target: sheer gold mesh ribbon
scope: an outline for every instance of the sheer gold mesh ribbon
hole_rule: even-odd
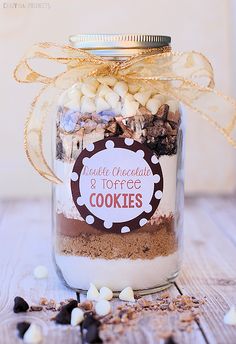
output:
[[[27,83],[41,83],[45,85],[32,103],[31,110],[25,124],[25,149],[28,159],[34,167],[42,176],[51,181],[57,183],[61,182],[47,163],[43,151],[43,129],[47,115],[51,112],[56,114],[56,107],[57,100],[61,93],[75,83],[88,76],[109,75],[114,75],[119,79],[129,82],[136,82],[148,84],[162,94],[180,101],[202,116],[224,135],[230,144],[236,147],[236,101],[222,94],[214,89],[213,72],[211,64],[201,53],[193,52],[171,52],[169,47],[165,48],[143,50],[138,54],[120,62],[108,60],[91,54],[83,50],[51,43],[39,43],[32,48],[15,69],[14,76],[17,81]],[[41,59],[66,65],[66,70],[51,78],[33,69],[31,65],[33,59]]]

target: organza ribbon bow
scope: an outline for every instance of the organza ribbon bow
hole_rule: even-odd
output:
[[[29,160],[36,170],[45,178],[55,183],[61,182],[47,163],[43,149],[43,134],[46,117],[50,113],[57,115],[56,105],[58,98],[63,92],[74,84],[89,76],[114,75],[119,79],[129,82],[137,82],[147,84],[161,94],[177,100],[198,113],[223,134],[230,144],[236,147],[236,101],[222,94],[214,89],[214,79],[212,66],[205,56],[197,52],[172,52],[169,47],[141,50],[138,54],[123,61],[112,61],[94,55],[83,50],[67,46],[62,46],[51,43],[39,43],[33,47],[19,63],[14,72],[14,76],[17,81],[27,83],[41,82],[44,86],[34,100],[31,107],[30,113],[26,121],[24,137],[25,150]],[[34,59],[39,59],[66,65],[66,70],[52,77],[44,75],[33,68],[32,64]]]

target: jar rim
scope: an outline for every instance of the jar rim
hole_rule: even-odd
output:
[[[135,34],[79,34],[75,35],[72,35],[68,38],[73,47],[88,50],[97,55],[104,56],[112,56],[131,55],[141,49],[157,48],[167,46],[169,46],[171,41],[171,36],[157,35]]]

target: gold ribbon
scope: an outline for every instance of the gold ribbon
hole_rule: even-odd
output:
[[[61,181],[49,166],[43,153],[43,131],[47,115],[52,112],[54,120],[57,112],[56,106],[58,97],[69,87],[89,76],[114,75],[119,79],[136,83],[147,84],[161,94],[176,99],[198,113],[215,127],[218,131],[222,133],[233,147],[236,147],[236,101],[215,90],[212,66],[205,56],[197,52],[172,52],[169,47],[141,50],[141,52],[123,61],[112,61],[96,56],[85,51],[68,46],[62,46],[52,43],[40,43],[33,46],[26,56],[20,62],[14,72],[14,77],[18,82],[31,83],[41,82],[44,86],[33,102],[25,125],[24,142],[26,154],[33,167],[45,178],[55,183],[60,183]],[[31,66],[34,59],[50,61],[53,68],[56,62],[67,66],[66,71],[58,72],[51,77],[38,72]]]

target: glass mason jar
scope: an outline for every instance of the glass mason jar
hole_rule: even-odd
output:
[[[53,187],[54,259],[60,276],[69,287],[86,292],[91,282],[99,288],[105,286],[117,292],[129,286],[143,294],[166,288],[176,279],[180,268],[182,246],[183,208],[183,133],[184,123],[178,102],[160,94],[150,83],[122,80],[114,75],[86,76],[63,93],[58,108],[56,128],[56,149],[54,168],[57,175],[64,182]],[[79,35],[70,38],[75,47],[87,50],[91,53],[112,61],[122,61],[144,49],[169,47],[170,37],[163,36]]]

